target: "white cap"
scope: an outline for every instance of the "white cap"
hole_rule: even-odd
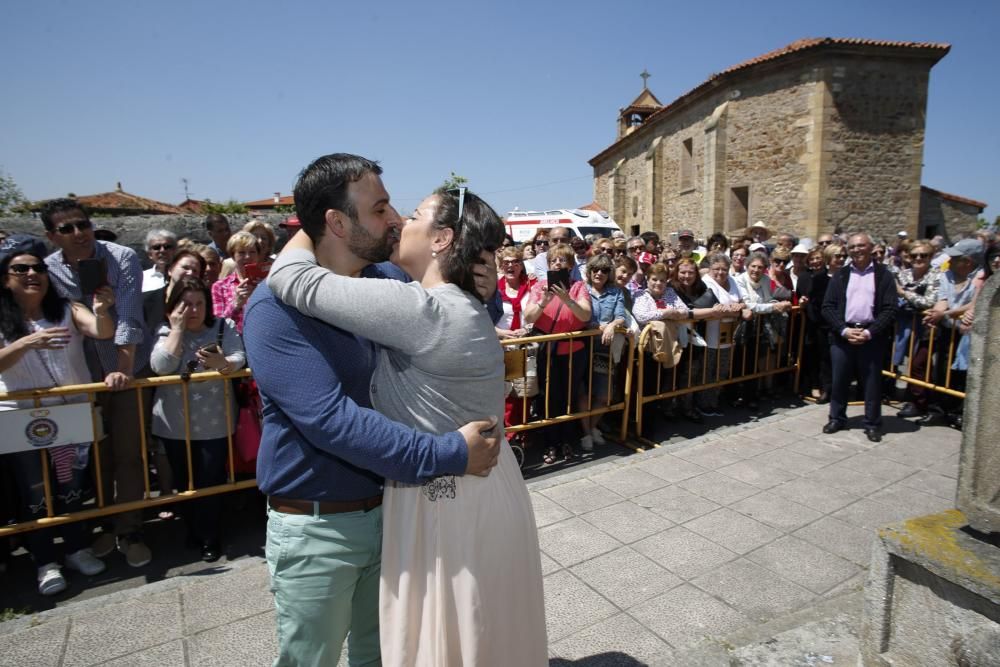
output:
[[[900,231],[898,232],[897,233],[897,237],[904,238],[908,236],[908,233],[905,231]]]
[[[791,250],[791,254],[809,254],[809,248],[803,244],[799,243]]]
[[[762,243],[757,242],[750,245],[749,250],[751,252],[761,251],[766,252],[766,246]]]

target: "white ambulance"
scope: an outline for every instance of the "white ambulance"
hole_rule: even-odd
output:
[[[505,224],[508,232],[518,245],[532,239],[538,227],[549,228],[560,226],[568,228],[581,238],[589,234],[594,234],[604,237],[610,237],[613,231],[620,229],[607,212],[577,209],[559,209],[543,211],[513,211],[507,214]]]

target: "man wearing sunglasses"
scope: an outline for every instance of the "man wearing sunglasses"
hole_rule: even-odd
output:
[[[147,374],[151,341],[144,323],[141,289],[143,278],[138,255],[128,247],[96,240],[91,220],[78,201],[63,198],[46,202],[41,209],[41,217],[48,239],[58,249],[46,258],[52,284],[64,297],[90,305],[94,294],[83,292],[80,268],[81,260],[99,260],[103,266],[105,284],[113,289],[116,301],[110,312],[116,323],[115,337],[110,340],[85,339],[85,347],[92,369],[100,368],[100,378],[112,391],[98,394],[98,402],[102,406],[107,438],[100,450],[103,494],[106,503],[123,503],[142,499],[144,495],[144,474],[142,461],[138,403],[135,391],[124,391],[134,377]],[[115,515],[113,533],[105,531],[93,545],[94,555],[100,558],[117,548],[124,554],[129,565],[140,568],[151,560],[151,552],[141,539],[141,511],[131,511]]]
[[[147,254],[153,266],[143,272],[142,292],[144,293],[160,289],[166,284],[166,270],[176,253],[177,247],[177,236],[172,232],[165,229],[159,229],[148,232],[145,245]]]

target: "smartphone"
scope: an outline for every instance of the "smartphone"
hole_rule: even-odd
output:
[[[570,274],[569,270],[564,268],[555,271],[549,270],[547,273],[547,283],[549,287],[558,284],[568,291],[570,287]]]
[[[80,279],[80,284],[81,292],[86,295],[94,294],[98,289],[107,285],[106,267],[103,259],[81,259],[78,264],[78,271]]]
[[[210,343],[212,344],[205,345],[199,348],[199,351],[206,353],[217,354],[221,352],[221,351],[217,343]]]
[[[258,283],[266,279],[272,264],[268,262],[266,263],[249,263],[244,266],[244,275],[254,283]]]

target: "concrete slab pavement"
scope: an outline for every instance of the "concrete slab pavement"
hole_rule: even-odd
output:
[[[875,525],[952,506],[960,433],[944,427],[914,425],[887,417],[885,440],[877,444],[866,441],[852,407],[852,429],[829,436],[820,433],[827,416],[823,406],[809,406],[690,440],[530,482],[542,551],[550,651],[553,665],[784,664],[779,656],[793,655],[816,664],[853,664],[857,595],[866,572]],[[274,629],[266,566],[260,558],[245,558],[204,577],[193,573],[0,624],[0,665],[269,665],[274,656]]]

